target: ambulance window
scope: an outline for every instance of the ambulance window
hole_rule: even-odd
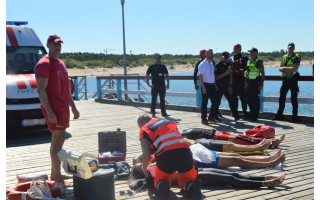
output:
[[[17,47],[7,46],[6,49],[6,73],[9,74],[27,74],[34,73],[34,68],[37,63],[45,54],[46,53],[43,47]]]

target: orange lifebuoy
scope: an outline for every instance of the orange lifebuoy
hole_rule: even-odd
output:
[[[32,182],[24,182],[26,183],[22,183],[16,184],[16,185],[6,189],[6,195],[8,200],[32,200],[36,198],[32,198],[27,195],[27,190],[30,189],[30,186]],[[58,186],[54,186],[54,181],[46,181],[50,190],[50,192],[53,198],[60,197],[61,197],[62,193],[62,188]]]

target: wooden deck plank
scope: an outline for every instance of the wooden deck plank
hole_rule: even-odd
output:
[[[245,121],[233,122],[231,117],[227,116],[223,116],[222,123],[212,125],[209,127],[201,124],[200,113],[168,110],[170,117],[176,121],[180,131],[189,128],[214,128],[218,130],[240,133],[259,125],[263,124],[273,126],[276,131],[276,136],[286,134],[285,140],[280,146],[282,151],[286,153],[286,160],[283,171],[268,169],[241,171],[239,172],[245,174],[265,175],[287,173],[284,185],[272,190],[268,189],[245,189],[221,187],[209,187],[202,190],[207,199],[242,199],[246,198],[257,199],[304,199],[313,198],[314,190],[313,186],[314,158],[313,124],[294,123],[273,121],[261,119],[254,123]],[[127,161],[131,166],[133,157],[141,154],[140,144],[138,140],[138,127],[136,124],[136,117],[138,113],[150,110],[148,108],[97,103],[92,100],[86,101],[77,101],[76,103],[81,115],[80,120],[71,120],[71,126],[67,131],[69,136],[64,145],[64,149],[90,153],[96,156],[98,152],[98,132],[120,128],[127,132]],[[15,139],[10,146],[6,148],[6,187],[10,186],[16,183],[15,175],[25,173],[38,172],[38,171],[50,174],[50,158],[49,153],[50,143],[50,135],[40,140],[36,137],[30,138]],[[119,190],[129,190],[127,181],[115,181],[116,199],[127,199],[123,196],[118,196]],[[133,196],[129,199],[149,199],[148,191],[144,191]],[[169,199],[183,199],[179,188],[171,188],[177,195],[171,195]],[[67,199],[74,199],[72,194],[72,188],[65,191]],[[278,149],[271,149],[268,154],[273,154]]]

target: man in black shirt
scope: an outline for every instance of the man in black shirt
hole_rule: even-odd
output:
[[[248,57],[241,54],[241,50],[242,48],[240,44],[236,44],[235,46],[234,44],[234,55],[229,58],[229,62],[231,63],[233,72],[232,73],[233,77],[233,82],[232,86],[234,102],[235,102],[237,108],[238,110],[238,95],[241,101],[242,107],[242,109],[244,114],[244,118],[248,118],[247,108],[246,93],[244,89],[245,88],[244,81],[245,83],[244,73],[246,69],[247,65]]]
[[[155,117],[155,113],[156,103],[158,93],[160,98],[160,103],[161,113],[163,117],[169,116],[166,112],[165,104],[165,100],[166,88],[168,91],[169,87],[169,78],[168,71],[165,65],[161,64],[161,55],[159,54],[155,54],[155,64],[149,66],[149,67],[146,74],[146,81],[149,87],[151,87],[152,102],[151,103],[151,112],[153,117]],[[152,79],[152,83],[150,86],[149,81],[150,75],[151,74]],[[167,81],[167,87],[165,84],[165,76]]]
[[[200,51],[200,58],[202,59],[198,60],[198,61],[195,66],[193,78],[194,78],[194,82],[195,90],[198,90],[199,89],[199,85],[197,83],[198,77],[197,79],[198,71],[198,67],[200,63],[204,60],[206,56],[205,57],[206,51],[205,49],[204,49]]]
[[[218,101],[217,106],[214,113],[218,113],[218,111],[221,101],[223,94],[226,98],[228,102],[235,121],[237,121],[240,119],[234,99],[232,96],[233,91],[232,90],[232,81],[233,83],[232,74],[232,67],[230,62],[228,62],[229,54],[228,52],[223,52],[221,57],[221,61],[216,64],[215,69],[215,74],[216,84],[218,88],[218,93],[217,97]],[[214,117],[219,117],[217,116],[216,116]]]

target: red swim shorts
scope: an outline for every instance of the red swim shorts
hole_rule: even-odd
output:
[[[70,114],[69,107],[61,107],[53,109],[53,111],[55,114],[57,118],[57,123],[50,123],[48,119],[47,113],[44,107],[42,106],[41,105],[41,109],[44,116],[46,120],[46,122],[51,133],[54,130],[64,130],[69,127]]]

